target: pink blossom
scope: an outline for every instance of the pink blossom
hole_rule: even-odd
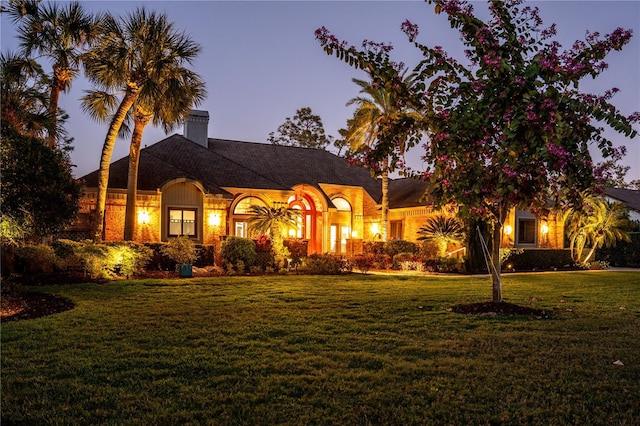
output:
[[[419,33],[419,28],[417,24],[412,24],[407,18],[401,25],[401,30],[408,36],[409,40],[409,41],[413,42],[417,37]]]

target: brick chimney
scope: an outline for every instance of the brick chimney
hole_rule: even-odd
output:
[[[196,110],[192,110],[188,119],[184,125],[184,136],[189,139],[207,148],[208,148],[208,131],[209,115],[208,111]]]

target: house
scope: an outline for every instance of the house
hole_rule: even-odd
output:
[[[620,188],[605,188],[604,193],[605,198],[610,202],[620,202],[627,206],[629,210],[629,220],[633,221],[640,222],[640,191],[636,190]]]
[[[291,229],[286,237],[306,240],[309,253],[352,254],[362,252],[364,242],[380,240],[381,183],[364,168],[351,166],[346,159],[323,150],[209,138],[207,132],[209,117],[207,111],[194,111],[185,125],[184,136],[175,134],[141,150],[140,156],[137,201],[137,224],[133,240],[143,242],[166,241],[175,236],[186,235],[203,244],[217,244],[228,236],[250,237],[248,208],[252,205],[287,206],[302,211],[297,229]],[[427,183],[410,179],[396,179],[389,183],[389,238],[416,241],[418,230],[431,215],[455,213],[436,211],[423,196],[428,188]],[[514,212],[505,236],[507,243],[522,247],[562,247],[562,228],[552,218],[538,218],[528,212]],[[103,237],[105,241],[123,240],[128,163],[126,157],[111,163]],[[85,184],[79,221],[71,231],[87,235],[96,206],[98,170],[81,178]]]

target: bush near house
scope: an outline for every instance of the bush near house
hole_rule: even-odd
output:
[[[148,268],[153,270],[168,271],[175,271],[177,263],[164,254],[163,254],[162,249],[167,243],[145,243],[145,245],[151,249],[153,253],[148,265]],[[196,244],[197,257],[193,264],[195,266],[201,268],[217,264],[215,258],[216,254],[215,245],[205,244]]]
[[[256,243],[250,239],[232,236],[226,239],[221,246],[221,254],[222,265],[226,270],[234,269],[238,272],[242,273],[246,269],[250,269],[255,263],[257,254],[256,251]]]
[[[609,266],[622,267],[629,267],[640,268],[640,232],[629,233],[630,242],[618,241],[614,247],[604,247],[596,251],[596,260],[608,262]]]
[[[523,251],[524,252],[512,254],[503,265],[504,269],[518,271],[534,271],[543,270],[566,269],[570,268],[573,264],[571,257],[570,249],[527,249]]]
[[[351,269],[342,257],[329,254],[314,254],[302,259],[302,263],[299,269],[302,272],[314,275],[336,275],[345,272],[351,272]]]
[[[60,281],[60,274],[73,275],[82,272],[83,278],[100,279],[108,279],[118,276],[130,277],[141,273],[152,256],[152,251],[140,243],[128,242],[97,244],[90,241],[79,242],[61,239],[51,245],[37,244],[27,244],[20,247],[16,250],[16,272],[23,274],[21,281],[27,284],[45,283],[52,280]]]

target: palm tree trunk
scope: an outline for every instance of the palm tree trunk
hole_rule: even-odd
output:
[[[135,84],[129,84],[128,89],[111,122],[104,143],[101,156],[98,181],[98,191],[96,205],[96,216],[94,226],[94,242],[98,242],[102,241],[102,237],[104,225],[105,211],[111,158],[118,133],[127,113],[135,101],[139,94],[140,89]]]
[[[124,237],[125,242],[134,240],[136,221],[136,210],[137,188],[138,173],[140,150],[144,129],[153,116],[143,111],[137,111],[134,115],[134,128],[130,145],[127,191],[127,196],[125,216]]]
[[[381,240],[386,243],[388,235],[388,217],[389,203],[388,198],[389,176],[389,159],[390,158],[386,157],[383,162],[382,175],[382,196],[381,205],[382,203],[381,219],[382,223],[381,228]]]
[[[47,137],[48,146],[53,150],[56,146],[56,137],[58,125],[57,121],[58,119],[58,108],[60,92],[60,84],[55,78],[51,85],[48,109],[51,121],[48,138]]]

